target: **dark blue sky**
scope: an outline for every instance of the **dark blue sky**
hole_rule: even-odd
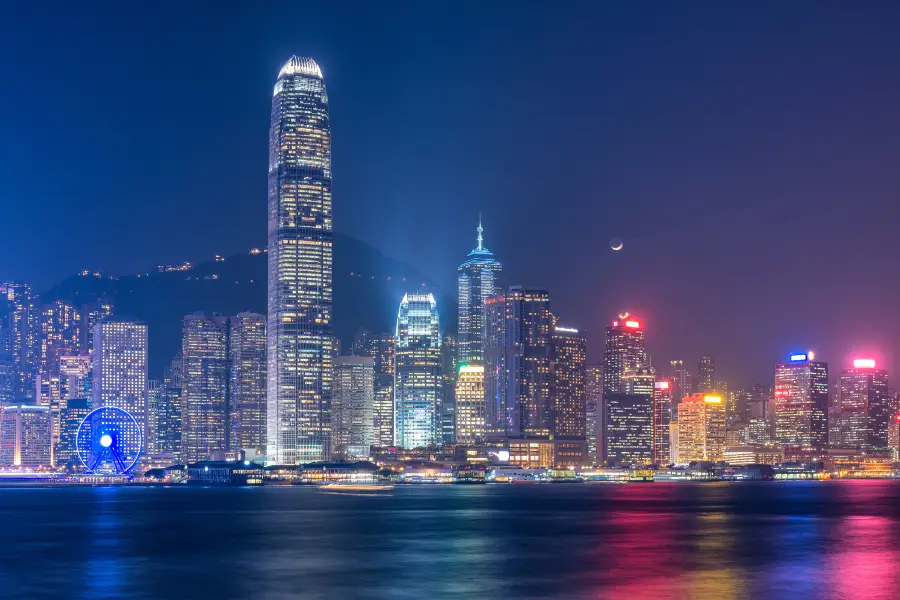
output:
[[[685,2],[228,3],[6,3],[0,12],[0,197],[3,204],[0,277],[31,280],[39,289],[85,267],[130,274],[155,264],[243,251],[265,242],[267,135],[272,86],[281,63],[292,54],[313,56],[322,66],[329,91],[334,142],[335,227],[425,271],[450,287],[458,264],[472,246],[478,211],[485,215],[486,243],[506,266],[506,282],[547,286],[563,319],[589,330],[595,357],[608,319],[628,307],[646,320],[651,351],[658,363],[678,356],[694,363],[703,351],[715,355],[723,374],[743,383],[771,379],[771,365],[792,349],[813,347],[836,369],[855,348],[875,347],[890,363],[900,336],[900,201],[900,69],[900,8],[896,3],[798,2]],[[607,247],[611,236],[624,238],[625,250],[614,256]]]

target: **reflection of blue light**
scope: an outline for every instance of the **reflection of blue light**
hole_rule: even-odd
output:
[[[795,362],[802,361],[806,361],[807,359],[807,354],[803,353],[799,354],[791,354],[789,358],[790,361]]]

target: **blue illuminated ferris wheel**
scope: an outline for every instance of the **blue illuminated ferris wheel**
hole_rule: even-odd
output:
[[[108,475],[127,475],[137,463],[142,451],[143,435],[142,428],[133,416],[121,408],[106,406],[94,410],[86,416],[79,427],[76,437],[76,447],[78,456],[88,473]]]

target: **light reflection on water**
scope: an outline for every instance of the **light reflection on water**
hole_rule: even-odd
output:
[[[180,599],[387,598],[456,598],[751,599],[884,599],[900,597],[900,575],[895,573],[900,555],[900,482],[794,482],[790,483],[483,486],[398,487],[389,498],[322,495],[309,488],[0,488],[0,577],[3,598],[176,598]]]

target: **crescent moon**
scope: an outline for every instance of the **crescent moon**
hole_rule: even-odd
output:
[[[610,247],[613,251],[618,251],[622,249],[624,245],[622,241],[615,241],[611,242]]]

